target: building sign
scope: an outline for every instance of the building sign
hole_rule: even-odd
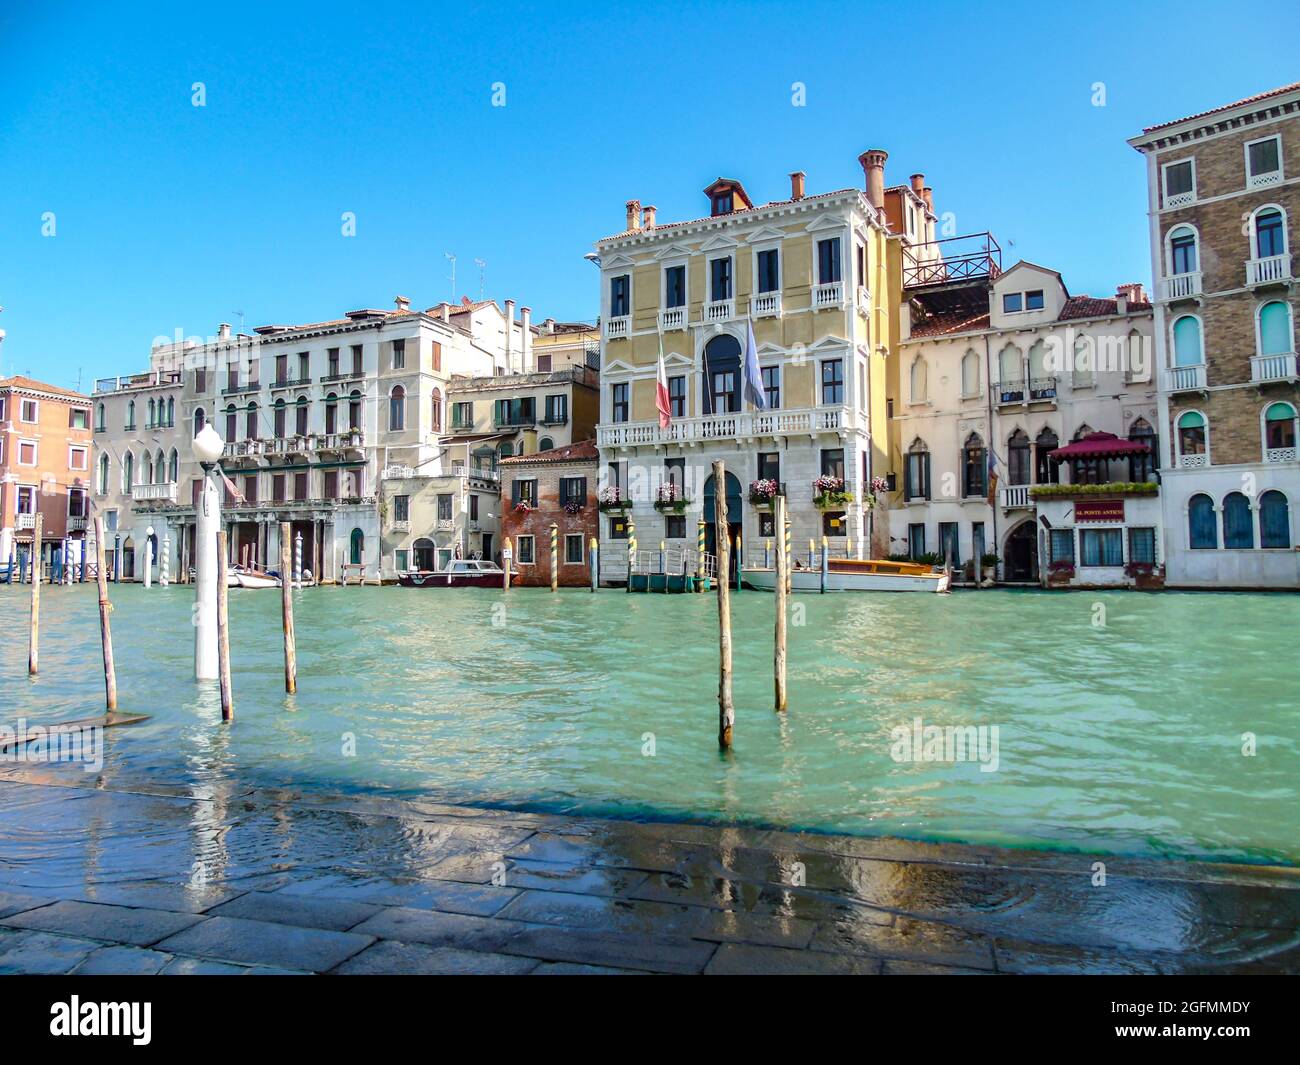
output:
[[[1075,522],[1125,522],[1125,508],[1123,498],[1113,500],[1078,500],[1074,506]]]

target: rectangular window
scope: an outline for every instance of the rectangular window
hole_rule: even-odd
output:
[[[779,452],[769,452],[767,453],[759,453],[757,457],[757,479],[771,480],[780,483],[780,457]]]
[[[244,477],[244,487],[243,494],[247,502],[252,503],[256,503],[258,499],[258,494],[257,489],[258,483],[258,479],[256,475],[252,475]]]
[[[309,498],[309,485],[308,474],[304,472],[294,474],[294,499],[300,501],[305,500]]]
[[[392,365],[394,369],[405,369],[405,339],[395,339],[392,343]]]
[[[20,403],[20,421],[27,423],[34,424],[38,422],[39,407],[37,401],[24,399]]]
[[[479,521],[479,496],[474,493],[470,493],[468,497],[469,507],[469,521]]]
[[[1154,565],[1156,561],[1155,552],[1155,529],[1151,527],[1135,527],[1129,529],[1129,562],[1134,563],[1142,563]]]
[[[285,494],[286,482],[285,475],[281,474],[277,474],[272,476],[272,500],[275,502],[281,502],[285,500]]]
[[[288,354],[280,354],[276,356],[275,367],[275,380],[277,384],[282,385],[286,383],[288,379]]]
[[[842,448],[829,449],[823,448],[820,454],[820,471],[823,476],[829,476],[843,479],[845,475],[844,452]]]
[[[732,298],[732,260],[730,256],[710,260],[710,299],[714,302],[724,301]]]
[[[395,552],[395,568],[399,573],[408,571],[409,567],[409,550],[400,549]]]
[[[566,564],[582,564],[584,560],[584,547],[582,534],[565,534],[564,541],[564,560]]]
[[[958,523],[954,522],[940,522],[938,526],[939,544],[939,552],[942,563],[946,564],[951,563],[955,567],[960,566],[961,562],[959,550]]]
[[[446,493],[440,493],[437,497],[437,517],[439,521],[451,521],[453,514],[453,498],[452,494]]]
[[[623,317],[630,314],[630,275],[622,275],[611,278],[610,301],[610,317]]]
[[[581,506],[585,506],[587,502],[587,481],[585,477],[561,477],[559,484],[560,505],[564,506],[571,503]]]
[[[333,377],[339,375],[340,360],[339,362],[340,349],[336,347],[327,349],[327,376]]]
[[[1026,310],[1039,310],[1044,308],[1044,293],[1041,289],[1025,292],[1025,304]]]
[[[469,401],[460,401],[452,404],[451,429],[471,429],[473,425],[473,403]]]
[[[436,373],[440,373],[442,369],[441,364],[441,342],[437,341],[431,341],[431,350],[432,370]]]
[[[1073,563],[1075,559],[1075,548],[1074,533],[1072,529],[1051,529],[1050,534],[1049,553],[1051,562],[1065,561]]]
[[[627,422],[629,418],[629,385],[625,383],[618,383],[611,386],[611,413],[613,422]]]
[[[564,394],[545,396],[545,423],[557,425],[568,423],[567,408],[568,396]]]
[[[1193,201],[1195,197],[1194,190],[1194,169],[1192,160],[1188,159],[1164,165],[1163,170],[1164,195],[1163,202],[1165,207],[1179,206]]]
[[[301,382],[307,382],[310,378],[310,356],[309,352],[300,352],[298,355],[298,380]]]
[[[1080,543],[1081,565],[1093,567],[1115,567],[1123,565],[1123,544],[1122,529],[1080,529]]]
[[[822,360],[821,367],[821,405],[842,405],[844,401],[843,361],[839,359]]]
[[[364,366],[363,353],[363,345],[358,344],[351,346],[352,362],[352,373],[355,375],[362,375]]]
[[[819,240],[817,245],[818,259],[818,283],[827,284],[838,282],[842,280],[841,269],[840,237]]]
[[[781,404],[781,389],[780,385],[781,377],[781,370],[779,366],[762,367],[761,373],[763,388],[767,403],[768,409],[778,409]]]
[[[611,514],[609,518],[609,538],[616,540],[625,540],[629,538],[628,525],[628,520],[625,515],[615,514]]]
[[[537,480],[520,478],[512,481],[512,504],[517,506],[522,503],[535,507],[538,499],[537,492]]]
[[[517,553],[516,562],[521,565],[530,565],[535,564],[535,537],[531,535],[519,535],[517,539]]]
[[[757,292],[762,293],[776,292],[780,289],[779,270],[779,252],[775,249],[768,249],[759,252],[757,256]]]
[[[759,511],[759,537],[770,539],[775,537],[775,516],[773,512],[769,511]]]
[[[76,471],[85,471],[88,467],[88,453],[85,447],[74,446],[70,448],[69,457],[69,469]]]
[[[70,428],[84,430],[88,428],[88,411],[80,408],[74,408],[70,413]],[[3,408],[0,404],[0,420],[3,416]]]
[[[78,518],[87,516],[87,499],[85,489],[74,487],[69,489],[68,504],[68,516]]]
[[[297,436],[306,436],[308,429],[308,417],[309,411],[307,403],[298,403],[295,408],[296,414],[296,419],[295,423]]]
[[[866,279],[865,248],[860,244],[855,246],[856,284],[858,288],[866,288]]]
[[[410,512],[409,507],[409,495],[396,495],[393,497],[394,509],[394,521],[409,521]]]
[[[670,409],[672,417],[686,417],[686,376],[675,376],[668,379]]]
[[[686,267],[681,265],[667,267],[665,270],[664,279],[665,290],[664,295],[664,305],[666,309],[680,308],[686,306]]]
[[[717,371],[712,374],[712,413],[719,414],[735,412],[739,410],[737,386],[737,371]]]
[[[36,510],[36,489],[30,486],[19,486],[16,503],[18,514],[34,514]]]
[[[22,466],[29,466],[33,467],[37,465],[37,443],[30,441],[20,441],[18,449],[18,464]]]
[[[324,498],[328,500],[333,500],[338,498],[338,473],[335,471],[329,471],[324,473],[323,481],[324,483]]]
[[[1003,295],[1003,313],[1015,313],[1022,310],[1022,297],[1020,293],[1008,293]]]
[[[196,369],[194,372],[194,389],[197,394],[202,394],[206,392],[206,381],[207,377],[205,369]]]
[[[1247,170],[1247,185],[1251,186],[1276,183],[1281,175],[1280,135],[1247,143],[1246,148]]]
[[[914,560],[925,554],[926,539],[924,523],[911,523],[908,527],[908,556]]]

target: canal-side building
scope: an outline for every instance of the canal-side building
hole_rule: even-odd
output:
[[[1297,452],[1297,415],[1300,405],[1295,321],[1298,301],[1294,251],[1300,205],[1300,82],[1189,117],[1150,127],[1128,142],[1146,157],[1151,258],[1156,283],[1155,330],[1159,383],[1162,501],[1166,535],[1167,583],[1185,587],[1300,588],[1300,456]]]
[[[726,491],[731,535],[742,534],[750,554],[773,534],[772,512],[754,482],[772,482],[784,491],[796,541],[827,536],[834,551],[865,554],[872,550],[871,509],[863,503],[872,479],[886,465],[885,378],[898,303],[884,173],[886,152],[870,151],[860,156],[866,186],[808,195],[803,172],[790,174],[789,196],[767,203],[754,203],[742,182],[721,177],[704,190],[708,214],[684,222],[660,223],[655,208],[628,201],[624,230],[595,244],[601,272],[601,401],[597,442],[600,454],[602,560],[626,558],[627,522],[633,520],[642,546],[666,542],[669,551],[694,552],[699,519],[707,520],[707,553],[714,553],[714,495]],[[752,327],[766,410],[747,399],[744,378],[745,348]],[[933,207],[918,193],[904,206],[919,234],[933,229]],[[662,426],[656,406],[657,366],[662,351],[671,421]],[[715,458],[726,462],[726,485],[715,487],[710,467]],[[624,579],[626,562],[601,573],[604,580]],[[655,509],[666,492],[681,506]]]
[[[1071,295],[1058,271],[1024,261],[1001,270],[991,237],[976,246],[954,244],[945,250],[943,270],[907,271],[893,408],[889,508],[891,554],[953,563],[958,578],[972,580],[985,569],[984,556],[997,555],[997,576],[1004,581],[1103,584],[1132,584],[1161,565],[1156,466],[1158,416],[1153,368],[1152,308],[1140,284],[1121,285],[1113,296]]]
[[[535,369],[539,372],[550,372],[573,367],[584,366],[598,372],[600,365],[600,332],[597,326],[582,322],[558,322],[553,319],[545,319],[537,328],[532,341]]]
[[[548,587],[551,581],[551,525],[556,525],[558,585],[563,586],[587,586],[591,579],[589,544],[597,535],[599,523],[595,491],[599,454],[593,439],[587,439],[557,448],[501,459],[502,535],[512,543],[514,584]]]
[[[68,559],[80,561],[85,538],[91,465],[90,398],[81,393],[53,386],[25,376],[0,378],[0,561],[19,560],[25,567],[31,563],[36,515],[42,515],[42,562],[50,562],[68,540]]]

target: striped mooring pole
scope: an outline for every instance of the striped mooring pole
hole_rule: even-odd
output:
[[[792,523],[787,515],[784,521],[784,543],[786,562],[786,589],[788,593],[792,588],[792,578],[791,573],[794,557],[792,553]]]
[[[550,528],[550,588],[553,593],[558,590],[558,523],[552,522]]]
[[[160,586],[167,587],[170,582],[170,535],[165,535],[162,542],[161,549],[161,557],[159,577]]]
[[[697,582],[697,590],[703,590],[704,564],[706,537],[706,522],[702,516],[698,523],[697,558],[696,576]]]
[[[293,573],[293,583],[295,588],[302,588],[302,535],[300,531],[296,536],[294,542]],[[364,573],[362,576],[362,583],[364,583]]]
[[[632,591],[633,579],[633,574],[635,567],[636,539],[635,536],[635,523],[629,519],[628,524],[628,566],[627,589],[629,593]]]

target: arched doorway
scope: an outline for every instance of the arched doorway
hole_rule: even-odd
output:
[[[725,487],[729,535],[734,543],[734,539],[741,534],[743,517],[741,487],[739,479],[732,472],[727,472]],[[706,553],[717,555],[716,516],[715,506],[716,490],[715,477],[711,474],[704,483],[703,498],[703,518],[706,524]],[[734,579],[736,568],[736,556],[733,550],[730,576]]]
[[[740,342],[732,335],[724,333],[711,339],[705,346],[704,410],[706,414],[723,414],[741,411],[740,375],[741,351]]]
[[[128,537],[122,547],[122,560],[120,574],[122,580],[135,580],[135,547],[133,538]]]
[[[354,528],[350,536],[350,563],[354,565],[361,565],[363,561],[365,538],[364,532],[358,528]]]
[[[436,569],[435,548],[433,541],[427,538],[421,538],[414,541],[414,554],[415,568],[420,571],[432,571]]]
[[[1030,582],[1038,580],[1038,556],[1037,529],[1034,520],[1028,519],[1014,527],[1007,536],[1004,554],[1004,580],[1008,582]]]

